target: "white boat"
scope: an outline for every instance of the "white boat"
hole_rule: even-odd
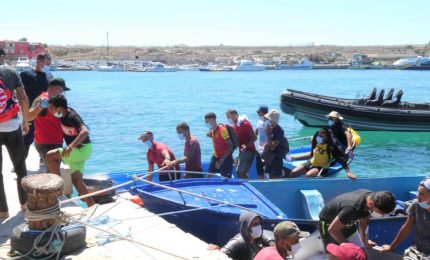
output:
[[[305,58],[295,63],[289,64],[279,64],[277,68],[282,70],[285,69],[293,69],[302,70],[313,69],[314,65],[314,63],[313,63],[306,58]]]
[[[178,68],[174,66],[166,66],[165,64],[158,62],[154,63],[153,63],[149,66],[144,68],[144,71],[147,72],[174,72],[178,71]]]
[[[242,60],[239,64],[234,66],[233,69],[233,71],[262,71],[267,69],[267,65],[257,63],[253,61],[249,60]]]
[[[393,66],[398,69],[411,70],[430,70],[430,58],[428,57],[416,56],[418,57],[413,58],[409,58],[401,59],[393,63]]]
[[[105,65],[101,65],[97,66],[97,70],[103,72],[117,72],[124,71],[124,68],[122,64],[112,63],[108,63]]]
[[[33,68],[30,65],[28,57],[19,57],[15,66],[16,71],[19,72],[25,71],[29,71]]]

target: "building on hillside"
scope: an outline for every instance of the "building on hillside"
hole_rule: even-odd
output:
[[[4,49],[7,55],[14,56],[24,56],[29,58],[30,59],[34,58],[39,54],[46,52],[46,50],[44,44],[40,43],[21,41],[0,40],[0,48]]]

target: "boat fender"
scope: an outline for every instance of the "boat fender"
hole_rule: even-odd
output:
[[[11,251],[16,251],[22,254],[28,254],[32,249],[33,251],[34,242],[41,232],[41,231],[28,230],[28,224],[24,223],[14,228],[10,237]],[[61,249],[61,255],[67,255],[76,251],[86,246],[86,230],[85,226],[81,225],[75,225],[71,226],[66,226],[61,229],[61,234],[64,239],[64,244]],[[37,246],[43,247],[50,239],[52,232],[46,232],[42,238],[39,242]],[[31,256],[30,254],[29,257],[43,257],[40,255],[32,255],[36,252],[31,252]],[[55,241],[51,243],[54,244],[55,248]]]

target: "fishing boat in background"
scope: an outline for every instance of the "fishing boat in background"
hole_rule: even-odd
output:
[[[397,60],[397,61],[393,63],[394,68],[404,70],[430,70],[430,58],[428,57],[416,56],[418,57],[412,58],[408,58]]]
[[[30,62],[28,58],[29,57],[19,57],[15,66],[16,71],[19,72],[28,71],[32,70],[32,65],[31,67]]]
[[[357,130],[374,130],[397,131],[408,131],[425,132],[430,131],[430,103],[413,103],[401,101],[404,92],[400,90],[394,95],[394,89],[390,89],[385,96],[385,90],[381,89],[378,94],[375,87],[369,96],[362,98],[349,99],[327,96],[289,89],[286,90],[281,93],[281,108],[283,112],[292,115],[301,123],[305,126],[316,127],[322,127],[327,125],[327,120],[326,115],[332,111],[337,111],[343,116],[345,124]]]
[[[275,68],[283,70],[289,69],[296,70],[306,70],[313,69],[314,65],[314,63],[313,63],[306,58],[305,58],[298,61],[293,60],[289,63],[282,63],[280,64]]]
[[[97,71],[106,72],[119,72],[124,71],[124,68],[122,64],[117,63],[107,62],[107,64],[105,65],[101,65],[97,66]]]
[[[155,62],[153,63],[152,63],[148,66],[143,69],[144,72],[174,72],[178,71],[178,68],[174,66],[168,66],[160,62]]]
[[[232,70],[235,71],[263,71],[267,69],[267,65],[256,63],[255,61],[247,60],[241,60],[239,64],[234,66],[233,66]]]

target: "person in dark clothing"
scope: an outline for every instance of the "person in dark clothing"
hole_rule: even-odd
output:
[[[374,192],[364,189],[361,189],[342,194],[332,199],[321,211],[319,215],[320,221],[320,232],[325,246],[330,243],[339,244],[350,242],[362,247],[374,246],[376,244],[372,241],[367,239],[366,229],[368,225],[370,217],[376,218],[381,217],[393,211],[396,205],[395,199],[392,193],[384,191]],[[359,229],[359,235],[356,233]],[[357,223],[359,227],[357,230]]]
[[[265,150],[262,155],[263,160],[264,160],[266,165],[265,172],[269,174],[271,178],[278,178],[282,177],[283,171],[283,164],[284,154],[286,147],[284,147],[284,131],[279,124],[279,119],[280,115],[278,111],[273,109],[268,113],[264,115],[269,121],[269,126],[265,129],[267,136],[268,140],[265,146]],[[271,156],[266,156],[267,153]]]
[[[343,117],[336,111],[331,111],[327,116],[328,120],[328,124],[332,133],[332,137],[335,145],[339,147],[339,148],[342,152],[343,153],[347,155],[348,154],[352,151],[353,147],[352,135],[344,125],[343,121]]]
[[[33,69],[29,71],[25,71],[21,72],[20,76],[29,100],[30,106],[38,96],[47,91],[48,87],[48,83],[52,78],[52,74],[48,71],[43,70],[48,62],[47,57],[43,54],[39,54],[37,57],[36,65]],[[33,122],[29,122],[29,133],[24,137],[25,151],[25,158],[27,158],[30,145],[33,143],[34,137],[34,131],[35,131]]]
[[[244,260],[253,259],[256,255],[262,248],[275,245],[273,232],[262,229],[263,222],[262,218],[255,213],[247,211],[242,213],[239,220],[240,222],[240,233],[235,236],[227,242],[225,246],[221,248],[221,251],[229,257],[235,260]]]

